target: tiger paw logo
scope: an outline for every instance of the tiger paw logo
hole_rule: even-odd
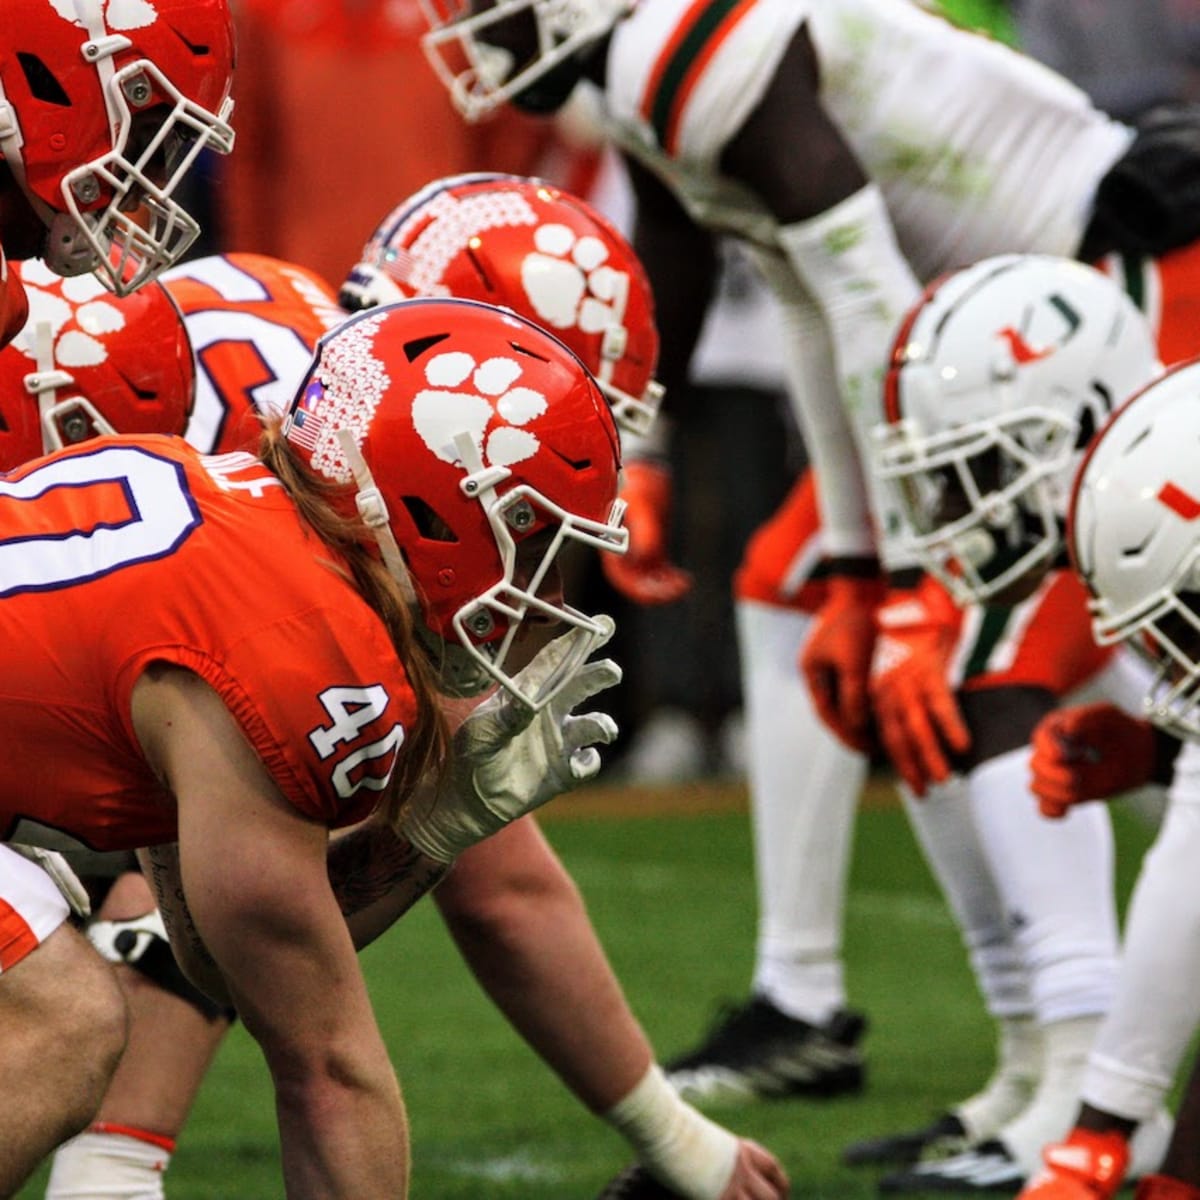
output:
[[[108,32],[125,32],[144,28],[153,24],[158,18],[158,12],[150,0],[107,0],[103,3],[104,23]],[[83,25],[78,16],[76,0],[48,0],[60,17],[78,25]]]
[[[122,331],[126,324],[125,314],[99,280],[91,273],[62,279],[37,260],[26,260],[18,268],[29,302],[29,319],[12,345],[36,362],[37,351],[35,340],[41,327],[48,326],[53,347],[53,363],[58,368],[68,370],[95,366],[107,360],[109,353],[105,340],[106,336]]]
[[[579,328],[584,334],[602,334],[606,328],[621,322],[628,290],[628,275],[608,265],[608,247],[601,239],[588,235],[577,237],[574,231],[564,224],[548,223],[539,226],[534,233],[535,250],[524,258],[521,267],[522,284],[533,308],[542,322],[554,329]]]
[[[533,457],[541,447],[537,435],[526,426],[547,410],[547,399],[542,393],[519,383],[524,369],[518,361],[507,357],[493,357],[480,362],[467,352],[456,351],[438,354],[426,363],[424,373],[427,386],[414,397],[413,416],[415,427],[428,448],[441,460],[452,464],[459,459],[452,438],[465,431],[472,437],[487,465],[509,467]]]

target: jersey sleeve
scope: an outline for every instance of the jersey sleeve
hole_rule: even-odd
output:
[[[381,624],[356,612],[309,608],[257,627],[254,636],[228,646],[220,660],[193,647],[151,647],[126,667],[127,689],[151,660],[166,660],[197,673],[219,694],[285,798],[302,814],[336,828],[368,817],[389,781],[417,715],[416,698]]]
[[[722,151],[760,102],[789,43],[807,18],[809,5],[802,0],[710,0],[705,4],[645,5],[617,32],[609,65],[608,100],[617,123],[635,126],[666,155],[700,168],[715,168]]]

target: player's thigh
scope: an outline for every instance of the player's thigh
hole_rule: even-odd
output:
[[[116,975],[85,938],[67,922],[62,924],[12,967],[0,974],[0,1039],[14,1055],[24,1046],[34,1049],[50,1063],[57,1060],[76,1061],[81,1052],[102,1071],[112,1066],[123,1048],[126,1036],[126,1006]]]

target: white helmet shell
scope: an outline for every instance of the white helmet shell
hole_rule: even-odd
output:
[[[895,340],[885,390],[886,424],[879,429],[877,470],[896,493],[910,526],[912,549],[923,565],[945,582],[960,602],[985,601],[1059,557],[1070,482],[1082,451],[1117,404],[1160,372],[1154,337],[1147,321],[1124,291],[1104,274],[1077,261],[1039,255],[1009,255],[989,258],[936,282],[910,313]]]

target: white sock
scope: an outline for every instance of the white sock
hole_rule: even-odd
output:
[[[1042,1070],[1043,1047],[1041,1033],[1036,1023],[1029,1017],[1001,1018],[997,1023],[997,1062],[992,1075],[980,1091],[955,1106],[952,1111],[963,1124],[972,1143],[992,1137],[1026,1108],[1035,1092]]]
[[[120,1126],[96,1125],[63,1144],[55,1153],[44,1200],[164,1200],[163,1177],[171,1158],[175,1143],[170,1139]]]
[[[845,1004],[842,945],[845,894],[855,811],[868,766],[864,757],[845,748],[818,720],[796,665],[812,619],[802,612],[739,600],[736,611],[747,725],[747,767],[752,805],[759,921],[753,989],[790,1016],[821,1024]]]
[[[1032,1100],[1022,1113],[1005,1126],[998,1135],[1012,1156],[1029,1175],[1040,1169],[1042,1148],[1050,1143],[1061,1141],[1074,1125],[1078,1110],[1081,1084],[1089,1052],[1102,1019],[1097,1015],[1047,1023],[1042,1026],[1043,1056],[1042,1078]]]

